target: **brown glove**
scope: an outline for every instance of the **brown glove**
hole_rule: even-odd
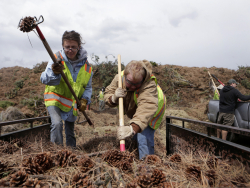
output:
[[[52,64],[52,70],[54,73],[55,74],[60,74],[63,69],[65,69],[63,64],[59,63],[56,63]]]
[[[81,104],[78,108],[80,109],[78,110],[82,112],[86,110],[87,102],[87,100],[83,98],[80,100]]]

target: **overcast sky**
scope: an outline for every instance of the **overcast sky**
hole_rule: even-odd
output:
[[[109,55],[108,60],[115,60],[110,54],[116,55],[121,54],[122,61],[126,64],[132,60],[140,60],[145,59],[162,64],[168,64],[192,67],[210,67],[214,66],[232,69],[236,69],[240,66],[250,66],[250,0],[142,0],[128,0],[124,1],[114,0],[69,0],[42,0],[1,0],[0,3],[0,68],[4,67],[19,66],[33,68],[34,65],[43,61],[48,61],[50,57],[39,38],[32,32],[28,34],[20,32],[17,28],[18,22],[22,17],[29,16],[44,16],[44,22],[39,26],[51,48],[55,52],[61,49],[61,37],[65,30],[74,30],[80,33],[86,42],[84,46],[90,56],[93,53],[99,56],[101,61],[106,61],[105,56]],[[30,46],[29,38],[33,47]],[[93,63],[90,59],[89,57],[89,62]]]

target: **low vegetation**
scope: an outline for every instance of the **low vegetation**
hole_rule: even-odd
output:
[[[6,108],[10,106],[13,106],[14,104],[14,103],[10,101],[7,101],[3,100],[5,101],[0,101],[0,107],[2,108]]]

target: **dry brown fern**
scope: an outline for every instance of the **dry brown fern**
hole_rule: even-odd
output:
[[[165,182],[158,185],[159,188],[177,188],[178,187],[178,183],[174,182],[169,183],[171,182]]]
[[[151,174],[145,174],[143,175],[138,177],[137,179],[137,183],[139,186],[144,188],[145,186],[145,188],[152,187],[153,181],[152,183]]]
[[[40,184],[41,180],[38,180],[38,178],[32,179],[33,178],[29,178],[22,184],[23,186],[23,188],[34,187],[36,188],[40,188],[41,185]]]
[[[6,163],[2,163],[0,160],[0,173],[4,172],[7,168],[7,164]]]
[[[85,173],[89,170],[93,168],[95,164],[89,157],[83,156],[83,158],[82,156],[78,162],[78,167],[79,165],[81,170],[84,174]]]
[[[11,176],[10,183],[9,181],[11,187],[14,187],[22,185],[28,178],[28,173],[27,173],[24,171],[20,171],[16,172],[17,173],[11,175]]]
[[[78,160],[77,159],[76,155],[71,152],[73,151],[67,150],[63,150],[65,149],[58,151],[57,155],[55,157],[55,162],[56,166],[60,166],[63,167],[67,166],[71,166],[77,163]]]
[[[206,177],[210,186],[214,186],[215,185],[215,181],[217,177],[217,176],[216,172],[212,169],[208,170],[205,174],[205,178]]]
[[[105,153],[102,155],[102,159],[106,162],[112,165],[112,166],[116,166],[117,168],[117,165],[124,157],[122,152],[118,150],[114,149],[116,150],[110,150]]]
[[[133,182],[128,183],[125,187],[126,188],[137,188],[138,186],[138,184],[137,183],[133,181]]]
[[[173,155],[168,159],[172,162],[181,162],[181,156],[180,155],[176,153],[176,154]]]
[[[94,187],[92,183],[89,179],[89,175],[88,177],[86,174],[77,174],[73,176],[72,181],[73,186],[78,187],[94,188],[95,186]]]
[[[19,26],[20,27],[20,31],[27,32],[28,32],[32,31],[35,27],[35,25],[33,23],[35,22],[34,18],[29,16],[30,17],[26,17],[23,19],[22,20]]]
[[[107,151],[107,152],[103,154],[102,159],[106,162],[115,167],[119,168],[123,171],[126,172],[130,172],[132,171],[132,167],[131,163],[132,163],[134,159],[134,155],[135,154],[127,152],[122,152],[119,150],[114,149],[114,150]]]
[[[161,164],[162,162],[162,160],[156,155],[147,155],[145,159],[145,163],[150,164],[156,165],[157,164]]]
[[[0,146],[0,152],[4,153],[13,154],[13,152],[17,151],[18,149],[19,148],[15,145],[12,145],[12,144],[6,141],[2,141],[1,139]]]
[[[247,182],[243,176],[238,176],[234,178],[233,178],[231,182],[238,187],[246,187],[246,185],[245,185]]]
[[[119,165],[120,169],[124,172],[132,172],[133,171],[131,163],[130,164],[127,160],[125,161],[120,161]]]
[[[216,168],[218,163],[218,159],[217,158],[213,156],[214,157],[209,157],[209,158],[206,163],[209,168],[211,169],[215,169]]]
[[[154,170],[151,177],[153,184],[154,185],[156,186],[162,184],[166,181],[166,177],[162,171],[163,170],[154,169]]]
[[[9,186],[9,181],[5,180],[6,179],[1,179],[0,182],[0,187],[5,187]]]
[[[185,171],[186,174],[185,174],[188,180],[200,181],[199,182],[201,181],[201,171],[200,167],[193,165],[192,165],[188,167]]]
[[[46,152],[48,153],[43,153],[39,154],[34,157],[29,156],[24,159],[22,165],[24,168],[25,166],[25,171],[30,174],[39,174],[43,173],[49,169],[53,166],[53,161],[50,152]]]

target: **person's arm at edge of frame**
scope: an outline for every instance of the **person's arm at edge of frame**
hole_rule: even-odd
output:
[[[241,94],[241,92],[239,90],[235,89],[236,94],[237,98],[238,98],[243,101],[245,101],[250,100],[250,95],[245,95]]]
[[[60,83],[61,78],[61,74],[55,74],[52,69],[52,66],[53,62],[51,58],[48,63],[44,72],[42,72],[40,79],[43,84],[47,85],[51,85],[51,86],[55,85],[59,85]]]

